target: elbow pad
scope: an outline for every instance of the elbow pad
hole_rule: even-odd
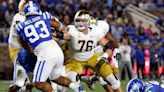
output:
[[[111,49],[113,51],[115,47],[114,47],[113,43],[109,41],[104,47],[104,51],[108,49]]]
[[[56,37],[62,39],[64,38],[64,33],[58,30],[56,30]]]

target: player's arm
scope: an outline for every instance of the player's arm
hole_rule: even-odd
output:
[[[122,57],[118,48],[118,42],[116,38],[109,32],[108,32],[105,37],[105,38],[109,40],[110,43],[111,41],[111,43],[114,47],[113,54],[116,60],[120,61]]]
[[[50,20],[50,23],[51,27],[55,28],[53,29],[57,29],[61,31],[62,31],[66,28],[62,25],[63,24],[55,19],[57,18],[54,18]]]
[[[53,29],[54,31],[52,34],[52,36],[57,38],[66,40],[70,40],[71,36],[67,31],[62,32],[62,31],[57,30]]]
[[[109,32],[108,32],[105,37],[107,39],[111,42],[112,42],[113,46],[116,48],[118,48],[118,43],[116,38]]]
[[[22,47],[26,50],[31,53],[33,53],[33,51],[29,44],[27,44],[27,41],[26,43],[20,35],[18,35],[18,40]]]
[[[104,54],[101,56],[100,56],[99,60],[103,58],[107,59],[109,57],[112,55],[112,51],[114,50],[114,45],[112,44],[113,43],[108,40],[108,38],[107,40],[104,36],[99,42],[100,45],[104,46]]]

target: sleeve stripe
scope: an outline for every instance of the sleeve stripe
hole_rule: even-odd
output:
[[[16,30],[19,31],[21,30],[19,28],[17,24],[16,26]]]
[[[50,19],[53,19],[53,17],[54,16],[50,15]]]
[[[47,18],[50,19],[50,14],[47,12],[46,11]]]
[[[20,23],[18,25],[20,28],[21,30],[23,28]]]
[[[43,18],[46,19],[46,16],[44,12],[43,14]]]

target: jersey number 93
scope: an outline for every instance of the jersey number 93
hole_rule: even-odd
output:
[[[34,25],[31,24],[25,27],[24,30],[26,37],[30,37],[29,38],[30,43],[34,43],[41,38],[46,38],[50,36],[50,34],[46,25],[44,21],[42,20],[41,20],[37,22],[36,21]],[[42,32],[38,32],[37,30],[38,29]]]

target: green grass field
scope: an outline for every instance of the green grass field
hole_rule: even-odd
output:
[[[102,89],[102,85],[101,87],[100,85],[97,81],[95,86],[97,86],[95,88],[97,89],[93,90],[89,90],[89,88],[85,85],[87,84],[83,83],[81,84],[84,85],[84,86],[87,91],[88,92],[105,92],[103,88]],[[10,81],[1,81],[0,79],[0,92],[7,92],[7,89],[10,83]],[[125,91],[126,89],[127,81],[121,81],[122,84],[121,84],[123,91],[123,92],[127,92]],[[41,92],[39,91],[35,89],[34,88],[32,92]],[[72,90],[68,90],[67,92],[74,92]]]

